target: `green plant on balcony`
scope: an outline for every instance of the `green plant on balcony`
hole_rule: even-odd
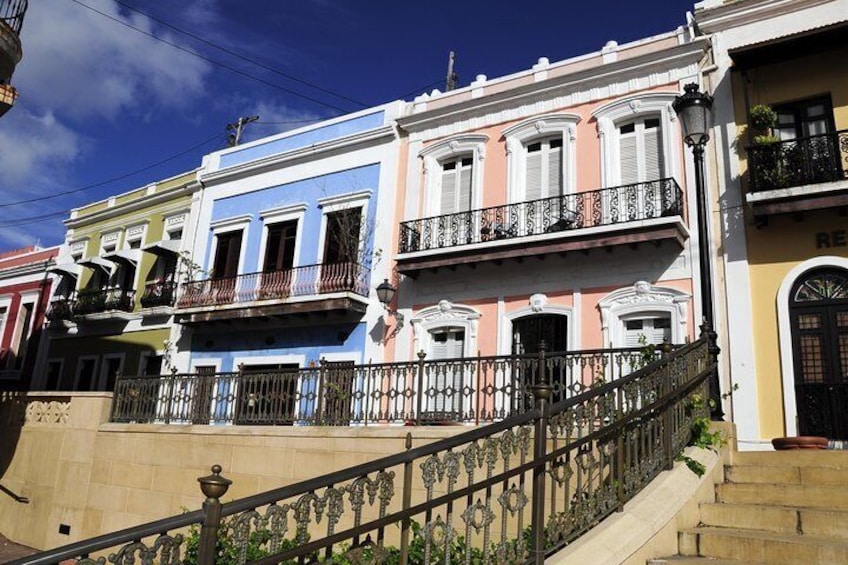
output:
[[[752,187],[759,190],[783,187],[787,181],[783,157],[783,147],[779,144],[780,140],[772,131],[777,124],[778,115],[769,105],[759,104],[751,108],[748,121],[753,134],[753,146],[750,150],[749,167],[750,165]]]

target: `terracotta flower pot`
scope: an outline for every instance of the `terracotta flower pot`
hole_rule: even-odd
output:
[[[775,450],[804,449],[827,449],[828,445],[828,439],[824,437],[814,436],[796,436],[794,437],[785,437],[772,439],[772,444]]]

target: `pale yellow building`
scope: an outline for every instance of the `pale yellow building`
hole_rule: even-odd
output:
[[[696,5],[695,18],[700,30],[712,37],[714,66],[709,74],[715,98],[716,173],[726,292],[726,341],[724,345],[733,384],[733,418],[738,427],[741,448],[769,447],[769,439],[787,435],[815,435],[848,440],[848,195],[848,72],[844,63],[848,57],[848,2],[745,0],[722,2],[709,0]]]

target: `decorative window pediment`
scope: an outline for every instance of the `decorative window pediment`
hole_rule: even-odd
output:
[[[671,318],[671,340],[675,343],[682,343],[686,338],[687,306],[692,296],[675,288],[654,286],[645,281],[638,281],[631,287],[622,288],[609,294],[598,303],[601,315],[602,327],[605,343],[620,345],[624,340],[624,320],[645,313],[668,313]]]
[[[602,182],[604,187],[617,186],[629,182],[658,180],[650,177],[658,174],[662,178],[669,177],[680,178],[679,149],[681,145],[678,128],[674,126],[676,115],[671,105],[678,93],[650,92],[628,97],[610,102],[594,110],[592,115],[596,119],[601,146]]]

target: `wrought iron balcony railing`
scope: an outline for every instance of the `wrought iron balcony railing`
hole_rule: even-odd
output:
[[[440,249],[500,240],[507,240],[592,227],[613,225],[628,222],[682,214],[682,191],[673,177],[659,180],[560,196],[402,222],[400,226],[400,253]]]
[[[69,321],[73,320],[74,312],[73,313],[74,301],[72,298],[63,298],[65,299],[54,300],[50,305],[45,315],[47,320],[52,323],[56,322]]]
[[[501,421],[414,448],[409,434],[405,451],[297,483],[222,504],[229,481],[222,480],[220,465],[212,466],[212,476],[199,478],[205,501],[201,509],[61,547],[13,562],[8,565],[47,565],[71,560],[89,562],[107,554],[112,562],[177,563],[194,560],[198,563],[214,563],[222,544],[232,549],[233,562],[248,565],[283,563],[495,563],[543,564],[545,559],[624,507],[664,470],[669,469],[690,440],[694,424],[706,416],[707,380],[716,372],[715,344],[708,335],[638,370],[555,403],[548,403],[547,359],[541,354],[531,408]],[[195,543],[183,534],[191,527],[201,531]]]
[[[10,27],[15,34],[19,34],[22,28],[23,22],[28,6],[28,0],[0,0],[0,21]]]
[[[848,130],[841,130],[825,134],[759,145],[748,147],[749,185],[751,193],[843,180],[847,178],[846,173],[848,166]]]
[[[337,263],[304,266],[282,271],[262,272],[239,275],[234,277],[201,280],[182,283],[180,296],[177,303],[177,308],[188,308],[234,304],[243,304],[264,300],[281,300],[295,296],[309,296],[340,292],[351,292],[367,297],[369,292],[368,283],[369,269],[356,263]]]
[[[132,312],[134,307],[135,291],[116,287],[95,291],[79,291],[73,306],[73,314],[76,316],[81,316],[112,311]]]
[[[174,305],[176,295],[177,285],[175,281],[167,280],[169,281],[160,281],[146,284],[141,300],[141,306],[144,308],[149,308],[161,306],[165,306],[169,307]]]
[[[332,364],[294,370],[255,373],[179,374],[156,377],[119,377],[115,389],[112,422],[208,423],[287,425],[364,425],[393,423],[426,423],[449,422],[475,423],[496,421],[528,409],[540,361],[539,355],[510,355],[427,361],[423,355],[418,361],[338,367]],[[552,384],[554,400],[560,400],[584,393],[598,384],[619,378],[652,360],[637,348],[547,353],[545,373]]]

